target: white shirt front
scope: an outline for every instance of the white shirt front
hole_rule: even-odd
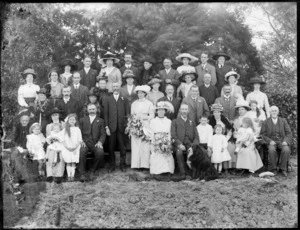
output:
[[[171,69],[170,67],[169,69],[165,69],[165,70],[168,75]]]
[[[274,118],[276,119],[272,118],[273,123],[276,125],[278,120],[278,118]]]
[[[204,82],[204,84],[207,89],[210,85],[211,84],[205,84]]]
[[[89,115],[91,125],[96,117],[96,115],[91,116],[93,115]]]
[[[198,136],[199,134],[200,143],[206,143],[206,144],[210,143],[211,139],[213,135],[213,129],[211,125],[208,124],[204,125],[200,124],[197,126]]]
[[[131,64],[125,64],[125,67],[130,69],[131,68]]]
[[[74,89],[79,89],[80,84],[74,84]]]
[[[201,64],[201,65],[204,70],[207,63],[203,64]]]
[[[181,67],[180,65],[177,69],[177,72],[178,70],[179,74],[183,74],[181,73],[185,71],[188,72],[196,72],[195,69],[195,67],[190,65],[184,66],[183,64]]]
[[[90,67],[88,68],[84,67],[84,69],[86,73],[87,75],[90,69]]]
[[[40,90],[40,87],[38,85],[34,84],[24,84],[26,85],[21,85],[18,90],[18,102],[20,106],[24,106],[26,107],[28,106],[25,100],[25,98],[38,98],[38,96],[36,92]]]
[[[113,94],[116,101],[118,100],[119,96],[119,94]]]
[[[184,88],[185,97],[189,96],[188,95],[188,93],[190,89],[193,84],[192,82],[189,84],[185,83]]]
[[[130,96],[131,94],[133,89],[133,85],[128,85],[127,83],[127,89],[129,93]]]
[[[181,117],[186,123],[187,119],[188,118],[184,118],[182,115]]]
[[[64,97],[63,99],[66,104],[70,99],[70,97],[66,98]]]

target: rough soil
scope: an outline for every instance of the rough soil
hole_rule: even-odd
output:
[[[40,199],[32,215],[28,217],[24,217],[16,224],[15,228],[141,228],[249,228],[297,227],[298,208],[297,199],[298,192],[297,175],[297,159],[294,155],[291,159],[293,171],[288,174],[288,178],[277,176],[272,178],[246,177],[224,178],[208,182],[196,181],[162,182],[153,180],[145,181],[147,174],[130,170],[123,174],[118,170],[111,174],[107,174],[104,169],[100,171],[98,178],[94,181],[84,183],[76,182],[71,182],[56,184],[47,183],[46,192],[40,193]]]

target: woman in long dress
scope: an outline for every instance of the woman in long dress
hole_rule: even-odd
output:
[[[242,98],[243,99],[244,99],[243,96],[242,88],[241,87],[237,85],[238,81],[238,80],[240,77],[241,76],[234,71],[229,71],[225,76],[225,81],[227,81],[231,87],[231,91],[230,95],[234,97],[237,100]],[[224,94],[223,87],[221,91],[221,96],[225,95]]]
[[[246,96],[246,100],[249,104],[251,100],[256,100],[258,103],[258,107],[260,110],[260,112],[266,114],[266,117],[269,118],[270,116],[270,111],[269,113],[270,107],[267,95],[264,93],[260,91],[262,85],[265,84],[267,84],[260,78],[262,77],[255,77],[251,79],[250,79],[249,83],[254,85],[253,86],[254,90]]]
[[[171,120],[166,117],[165,116],[166,111],[174,113],[174,108],[172,104],[166,101],[162,101],[157,103],[156,111],[158,116],[151,120],[150,123],[150,127],[152,132],[154,136],[157,135],[163,134],[167,135],[168,139],[171,140],[171,135],[170,136],[171,128]],[[159,152],[155,151],[154,146],[155,145],[151,144],[150,168],[150,174],[174,173],[174,159],[172,153],[166,155]],[[171,148],[171,141],[170,142],[170,150]]]
[[[145,98],[149,92],[151,88],[147,85],[143,85],[141,86],[137,86],[134,91],[137,93],[139,99],[133,102],[131,106],[131,114],[136,116],[141,119],[142,123],[144,127],[149,128],[149,123],[152,118],[154,118],[154,106],[152,102]],[[132,136],[131,139],[131,168],[138,168],[149,169],[150,165],[150,143],[142,140],[143,139]]]
[[[159,91],[160,84],[162,81],[159,75],[155,75],[152,79],[152,80],[148,82],[148,85],[152,87],[152,89],[147,96],[147,99],[151,101],[154,104],[152,105],[156,105],[157,101],[161,98],[165,96],[164,95],[161,91]]]
[[[50,93],[50,100],[54,101],[52,103],[55,105],[58,99],[61,98],[62,98],[62,89],[64,86],[63,84],[59,82],[58,77],[58,71],[55,69],[50,70],[50,71],[48,75],[49,83],[46,83],[43,87],[47,89]]]
[[[107,83],[106,87],[108,90],[108,92],[113,92],[112,89],[112,83],[115,82],[119,82],[120,85],[122,85],[122,78],[121,73],[119,69],[112,65],[119,62],[119,59],[115,57],[112,53],[106,53],[103,58],[100,59],[100,63],[106,65],[106,67],[101,69],[101,70],[97,78],[98,81],[100,77],[104,77],[107,76]]]

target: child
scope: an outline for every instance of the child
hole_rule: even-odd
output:
[[[45,152],[43,147],[46,141],[45,137],[44,136],[41,132],[41,126],[39,123],[35,123],[33,124],[32,124],[29,130],[29,132],[30,134],[26,136],[27,140],[26,146],[28,150],[30,155],[32,156],[33,160],[38,160],[38,163],[39,177],[42,178],[45,176],[45,173],[43,169],[43,164],[45,160]]]
[[[75,173],[76,163],[79,163],[80,149],[80,148],[82,141],[82,136],[81,131],[77,126],[77,115],[73,113],[74,114],[69,114],[66,119],[66,124],[64,130],[62,130],[62,143],[64,147],[62,151],[62,155],[64,162],[68,163],[67,164],[67,167],[68,181],[74,181],[74,177]]]
[[[213,131],[212,126],[208,124],[208,116],[207,118],[204,114],[200,119],[200,123],[197,127],[197,129],[199,137],[200,143],[200,147],[202,150],[203,151],[207,153],[209,157],[211,157],[211,153],[210,148],[208,151],[208,146],[207,146],[211,141],[211,139],[213,135]]]
[[[57,178],[61,178],[63,176],[65,168],[65,164],[62,158],[62,153],[63,145],[61,144],[62,136],[62,132],[59,132],[63,129],[61,123],[53,123],[52,130],[46,140],[49,145],[48,144],[46,155],[46,165],[47,177],[49,178],[54,177],[55,181],[56,182],[61,181]]]
[[[254,129],[250,127],[249,119],[250,121],[251,119],[246,117],[247,119],[244,118],[242,121],[242,125],[235,134],[236,142],[236,147],[235,152],[238,153],[241,149],[243,147],[247,146],[249,143],[249,136],[253,134],[251,133],[254,133]],[[252,121],[251,122],[252,124]]]
[[[223,162],[231,160],[230,154],[229,153],[227,149],[228,143],[226,138],[224,134],[223,136],[223,128],[220,124],[216,124],[214,129],[215,133],[212,138],[210,144],[209,142],[209,147],[212,148],[212,153],[211,162],[214,163],[216,170],[218,170],[219,174],[221,174],[222,168],[222,162]]]

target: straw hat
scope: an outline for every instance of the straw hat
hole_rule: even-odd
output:
[[[222,112],[223,110],[223,106],[219,103],[215,103],[217,104],[212,104],[211,106],[211,110],[212,112],[217,111],[218,111]]]
[[[238,108],[243,107],[248,110],[250,109],[249,104],[246,100],[242,99],[241,99],[237,101],[236,104],[235,108]]]
[[[197,79],[198,78],[198,74],[195,72],[182,72],[182,74],[179,78],[179,79],[181,82],[185,82],[185,76],[187,75],[191,75],[191,79],[192,77],[191,81],[193,81]]]
[[[157,74],[154,76],[153,77],[148,83],[148,85],[152,85],[156,83],[160,83],[163,81],[160,79],[160,75],[158,74]]]
[[[28,74],[32,74],[34,79],[36,79],[37,76],[35,71],[33,69],[29,68],[25,70],[24,71],[22,74],[22,76],[25,80]]]
[[[236,79],[237,81],[240,77],[241,76],[234,71],[229,71],[227,74],[226,72],[225,79],[227,82],[230,76],[234,76]]]
[[[146,93],[147,95],[149,93],[151,89],[150,86],[146,85],[139,85],[141,86],[136,86],[134,90],[134,93],[137,93],[138,91],[142,91]]]
[[[170,113],[174,113],[174,108],[172,104],[173,103],[171,103],[167,101],[160,101],[159,103],[158,101],[155,109],[157,110],[160,109],[164,109],[168,112]]]
[[[132,70],[128,69],[126,70],[125,70],[122,77],[125,78],[135,78],[136,77],[133,72]]]
[[[230,60],[231,57],[225,53],[223,52],[219,52],[217,53],[214,55],[213,55],[212,59],[217,60],[218,60],[219,57],[222,56],[224,57],[226,61]]]
[[[189,58],[190,60],[190,62],[198,61],[199,59],[197,57],[190,55],[192,54],[187,53],[183,53],[181,54],[175,58],[176,60],[182,62],[182,59],[185,58]]]
[[[103,65],[105,65],[105,62],[108,60],[113,60],[114,63],[117,63],[121,60],[117,58],[116,58],[114,54],[110,52],[106,52],[108,53],[105,53],[103,58],[100,59],[99,63]]]
[[[251,78],[249,82],[251,84],[259,83],[260,84],[266,84],[266,82],[261,78],[263,77],[253,77],[255,78]]]

